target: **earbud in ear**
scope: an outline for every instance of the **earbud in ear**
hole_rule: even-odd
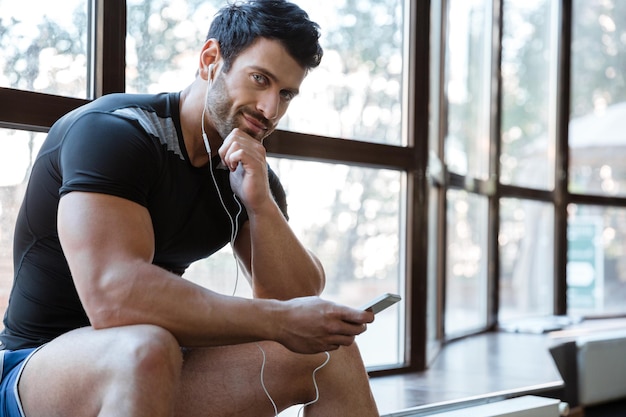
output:
[[[210,80],[211,79],[213,78],[214,70],[215,67],[214,64],[211,64],[206,68],[207,72],[207,76]]]

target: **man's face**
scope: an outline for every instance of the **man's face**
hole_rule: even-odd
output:
[[[211,124],[223,139],[235,128],[238,127],[254,138],[260,141],[274,131],[279,121],[285,113],[291,100],[298,92],[306,72],[287,52],[279,42],[263,38],[259,39],[235,58],[228,73],[218,72],[209,88],[207,99],[207,122]]]

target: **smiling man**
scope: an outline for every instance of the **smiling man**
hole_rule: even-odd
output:
[[[362,361],[353,340],[374,319],[373,314],[332,303],[320,297],[326,280],[319,260],[301,244],[288,225],[284,190],[268,164],[262,142],[276,127],[307,74],[320,63],[319,28],[299,7],[282,0],[256,0],[226,6],[215,17],[199,56],[197,78],[183,92],[154,95],[107,95],[64,116],[52,127],[34,166],[15,230],[15,280],[1,335],[3,368],[0,401],[2,416],[268,416],[297,403],[313,403],[305,409],[308,416],[378,416]],[[253,289],[253,300],[222,295],[180,277],[192,262],[207,257],[231,242],[243,271]]]

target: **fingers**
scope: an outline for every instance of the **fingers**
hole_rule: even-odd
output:
[[[344,315],[342,318],[344,321],[359,324],[371,323],[374,321],[375,317],[374,313],[370,310],[362,310],[347,308],[344,313]]]
[[[237,127],[226,137],[218,152],[223,163],[231,172],[230,181],[231,189],[241,200],[249,214],[264,206],[268,201],[272,201],[269,187],[268,174],[265,149],[262,144]]]
[[[367,330],[367,323],[359,323],[345,322],[339,322],[340,328],[336,331],[332,333],[348,336],[356,336],[361,334]]]
[[[223,162],[231,171],[235,171],[240,162],[243,163],[246,168],[251,164],[256,162],[261,164],[265,163],[266,152],[264,146],[257,140],[253,138],[241,130],[236,128],[225,138],[223,143],[218,152]]]
[[[349,331],[345,333],[335,334],[328,337],[326,350],[327,351],[335,350],[342,346],[349,346],[353,344],[357,335],[364,333],[367,329],[367,324],[352,324]]]
[[[292,299],[285,302],[285,316],[285,324],[280,327],[283,331],[276,340],[291,350],[301,353],[314,353],[325,351],[335,350],[341,346],[348,346],[354,343],[356,337],[367,330],[367,324],[373,322],[375,315],[371,312],[347,307],[312,296]]]
[[[319,339],[324,341],[328,349],[335,349],[341,346],[348,346],[354,343],[355,337],[363,333],[367,330],[367,324],[373,322],[374,316],[371,312],[367,312],[331,303],[329,303],[327,309],[323,314],[321,319],[321,323],[325,323],[324,327],[324,335]]]

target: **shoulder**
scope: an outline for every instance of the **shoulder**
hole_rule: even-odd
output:
[[[50,130],[50,135],[58,137],[60,141],[76,139],[80,142],[94,143],[103,142],[112,145],[116,144],[121,145],[133,140],[160,145],[182,157],[179,144],[180,128],[178,113],[178,93],[173,93],[154,95],[124,94],[112,94],[101,97],[88,104],[69,113],[57,122]]]

